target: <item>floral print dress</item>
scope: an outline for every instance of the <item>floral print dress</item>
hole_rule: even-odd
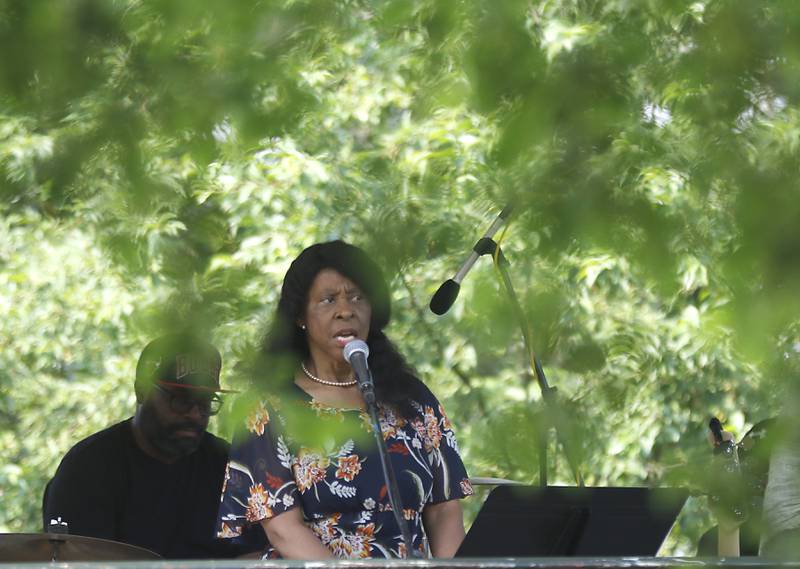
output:
[[[367,413],[359,409],[340,409],[319,404],[295,385],[295,398],[261,400],[246,418],[246,432],[234,438],[226,473],[218,519],[218,538],[238,537],[245,526],[273,517],[294,507],[302,507],[304,521],[335,556],[345,558],[404,557],[406,547],[392,511],[383,477],[378,451]],[[394,407],[378,405],[381,429],[397,479],[403,507],[403,518],[410,523],[413,547],[424,551],[422,512],[427,505],[465,497],[473,493],[450,422],[433,394],[426,389],[420,401],[410,401],[414,414],[403,418]],[[277,551],[268,547],[263,558],[277,557]]]

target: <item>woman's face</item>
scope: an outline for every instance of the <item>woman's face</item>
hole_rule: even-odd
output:
[[[319,358],[326,359],[332,363],[344,363],[343,348],[352,339],[367,340],[371,316],[371,306],[364,293],[354,282],[333,269],[324,269],[318,273],[309,290],[304,320],[299,323],[306,326],[307,340],[311,354],[317,364],[322,364]]]

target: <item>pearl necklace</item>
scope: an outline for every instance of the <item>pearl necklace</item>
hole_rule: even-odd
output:
[[[305,375],[310,379],[321,384],[338,387],[347,387],[351,386],[356,385],[357,381],[355,378],[350,381],[342,382],[325,380],[317,377],[310,372],[305,366],[304,362],[301,362],[301,368]]]

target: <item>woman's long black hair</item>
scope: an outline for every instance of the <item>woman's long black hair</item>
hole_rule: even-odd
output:
[[[309,291],[316,276],[324,269],[333,269],[354,282],[366,294],[371,306],[370,330],[366,341],[369,347],[368,362],[373,375],[377,400],[382,403],[396,405],[405,416],[410,413],[409,401],[420,397],[425,388],[402,356],[383,332],[391,317],[391,305],[387,284],[380,268],[363,250],[339,240],[312,245],[305,249],[291,264],[284,278],[276,313],[262,344],[256,381],[266,389],[279,387],[274,381],[291,381],[294,372],[309,355],[306,333],[298,323],[305,315]],[[281,378],[266,370],[280,371]]]

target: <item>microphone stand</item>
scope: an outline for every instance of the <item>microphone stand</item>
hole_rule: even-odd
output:
[[[396,522],[401,531],[402,537],[406,547],[406,558],[422,558],[421,553],[414,548],[411,533],[407,522],[403,517],[402,503],[395,473],[390,461],[387,447],[380,427],[380,423],[374,391],[365,389],[360,384],[364,398],[379,452],[380,460],[389,500]],[[371,385],[371,372],[369,372]]]
[[[584,486],[583,478],[578,468],[576,455],[569,437],[564,435],[567,431],[567,420],[561,410],[556,387],[550,387],[539,359],[533,350],[530,335],[530,325],[511,281],[508,268],[510,264],[505,257],[501,249],[492,238],[482,238],[476,244],[474,250],[480,255],[491,255],[497,258],[496,265],[501,276],[504,287],[520,327],[528,354],[532,355],[535,375],[540,388],[545,405],[546,415],[544,426],[539,438],[539,484],[543,487],[547,486],[547,435],[551,426],[555,429],[557,439],[562,445],[570,467],[579,486]]]

